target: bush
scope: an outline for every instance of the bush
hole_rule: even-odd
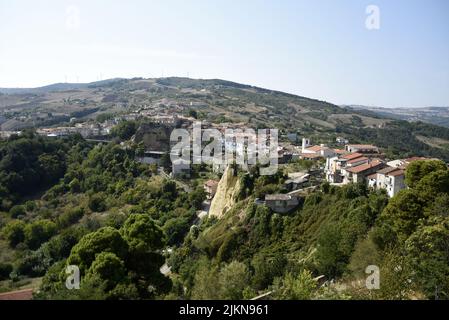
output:
[[[21,275],[26,275],[32,277],[36,277],[43,276],[48,268],[50,267],[51,263],[49,259],[42,255],[42,252],[28,252],[19,263],[17,267],[17,272]]]
[[[190,224],[188,220],[184,218],[174,218],[167,220],[163,227],[163,229],[167,237],[167,244],[170,245],[175,245],[180,243],[183,241],[184,237],[188,232],[190,228]]]
[[[302,270],[298,276],[294,276],[293,274],[289,273],[282,279],[278,278],[275,281],[274,287],[275,291],[275,298],[283,300],[309,300],[312,298],[315,291],[317,287],[317,282],[313,278],[312,274],[307,270]]]
[[[94,195],[90,197],[88,203],[88,207],[94,212],[102,212],[106,210],[106,207],[105,198],[103,194],[94,194]]]
[[[65,228],[77,222],[81,219],[84,214],[84,209],[81,207],[76,208],[70,209],[59,216],[58,219],[57,223],[59,228]]]
[[[10,274],[13,270],[13,266],[10,264],[0,263],[0,281],[8,279]]]
[[[14,218],[14,219],[19,217],[20,216],[24,216],[26,213],[25,207],[22,205],[16,205],[11,208],[9,212],[11,217]]]
[[[24,241],[25,237],[24,228],[25,230],[25,223],[22,221],[15,220],[10,222],[2,229],[2,236],[8,241],[10,246],[13,247],[17,246],[20,243]]]
[[[133,121],[125,121],[120,123],[112,129],[111,134],[112,136],[120,138],[122,140],[127,140],[131,138],[136,132],[138,126],[137,122]]]
[[[56,234],[57,228],[55,223],[49,220],[39,220],[29,224],[27,224],[24,229],[25,237],[25,241],[30,249],[36,249],[43,243],[49,240],[52,236]]]
[[[249,285],[249,281],[250,277],[249,271],[246,265],[240,262],[236,261],[232,261],[232,262],[224,266],[221,270],[219,274],[219,281],[221,292],[221,298],[225,299],[238,300],[243,299],[243,292],[245,288]]]

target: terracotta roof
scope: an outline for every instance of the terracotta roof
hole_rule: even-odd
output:
[[[374,161],[373,162],[353,167],[346,169],[348,172],[355,173],[359,173],[376,167],[382,164],[382,162]]]
[[[342,159],[351,160],[356,158],[364,156],[362,155],[364,154],[356,153],[352,153],[345,155],[341,157]]]
[[[304,149],[312,151],[317,152],[323,149],[324,148],[318,145],[314,145],[316,146],[309,147]]]
[[[379,148],[373,145],[361,144],[351,144],[349,145],[348,146],[348,147],[352,147],[366,149],[377,149]]]
[[[357,157],[359,158],[355,158],[346,162],[347,164],[351,164],[356,163],[362,161],[366,161],[370,160],[366,157]]]
[[[344,154],[347,152],[345,150],[341,149],[333,149],[336,154]]]
[[[301,153],[300,155],[301,157],[310,158],[320,158],[323,157],[319,154],[315,153]]]
[[[397,170],[396,170],[392,172],[388,173],[388,176],[399,176],[404,174],[404,171],[399,169]]]
[[[0,293],[0,300],[30,300],[32,299],[33,289],[23,289],[25,290],[11,291],[13,292]]]
[[[205,184],[206,186],[211,187],[217,186],[219,182],[214,180],[208,180]]]

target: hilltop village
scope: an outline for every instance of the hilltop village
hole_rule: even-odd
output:
[[[407,187],[405,183],[405,174],[407,167],[412,161],[433,159],[422,157],[411,157],[404,159],[388,159],[378,146],[367,144],[353,144],[345,137],[338,136],[332,145],[322,144],[315,144],[307,137],[300,138],[296,132],[282,131],[277,149],[277,162],[281,171],[285,174],[284,193],[266,194],[263,199],[256,199],[256,203],[266,205],[275,212],[286,213],[296,208],[305,194],[308,194],[324,182],[334,186],[341,186],[353,183],[362,183],[372,190],[383,189],[390,198]],[[69,126],[38,128],[36,132],[40,135],[55,138],[78,134],[89,141],[101,143],[110,141],[113,128],[121,124],[138,121],[140,124],[131,137],[131,141],[143,144],[143,150],[136,160],[144,164],[159,167],[159,172],[166,177],[183,181],[188,186],[193,166],[180,159],[170,163],[170,168],[167,167],[167,160],[170,148],[170,132],[177,127],[192,130],[196,114],[183,115],[188,106],[168,103],[169,111],[161,111],[160,107],[145,107],[125,115],[112,117],[101,122],[92,120],[80,122],[73,118]],[[233,152],[246,151],[250,142],[258,140],[253,132],[247,131],[246,123],[213,123],[202,120],[201,125],[202,131],[213,128],[224,134],[227,129],[235,130],[236,132],[231,140],[222,139],[223,151],[227,148]],[[201,210],[202,217],[206,216],[217,191],[227,192],[218,186],[226,168],[226,164],[213,165],[200,167],[206,177],[210,171],[210,179],[202,179],[207,198],[204,206],[207,211]],[[7,137],[21,132],[10,132],[2,131],[2,136]],[[297,163],[307,164],[300,170],[295,169]],[[239,169],[248,171],[252,166],[247,164]],[[212,211],[222,212],[224,208],[219,207]]]
[[[76,293],[67,293],[55,273],[63,273],[65,265],[80,261],[85,264],[83,274],[101,276],[108,281],[101,287],[95,278],[85,277],[83,281],[87,297],[99,295],[112,299],[132,298],[235,299],[302,297],[306,298],[348,295],[358,298],[368,294],[362,287],[352,291],[353,279],[363,280],[367,263],[389,268],[392,264],[387,247],[398,246],[394,259],[409,257],[415,259],[422,251],[404,251],[399,248],[408,243],[420,245],[421,233],[434,226],[444,230],[448,171],[443,152],[406,146],[403,139],[392,149],[378,136],[360,138],[356,130],[385,133],[387,120],[376,119],[369,123],[350,118],[363,127],[347,133],[343,128],[318,129],[315,124],[304,122],[302,126],[259,123],[223,116],[210,117],[196,102],[181,102],[173,98],[118,113],[102,113],[91,118],[75,117],[54,125],[1,131],[0,150],[0,243],[5,253],[0,258],[0,291],[14,291],[0,296],[2,300],[12,296],[73,299]],[[202,138],[215,131],[218,152],[233,155],[223,163],[199,161],[193,147],[197,128]],[[190,160],[177,158],[171,134],[179,128],[191,138]],[[265,141],[269,146],[269,163],[251,162],[249,157]],[[119,279],[103,273],[102,264],[122,264]],[[407,292],[407,298],[420,294],[430,298],[437,289],[421,286],[418,291]],[[305,296],[289,288],[303,281],[311,284]],[[156,257],[157,263],[140,268],[141,254]],[[385,298],[396,297],[395,283],[378,295]],[[426,260],[436,262],[445,249],[436,242],[437,253]],[[432,276],[422,270],[415,283]],[[413,269],[428,270],[413,259]],[[200,145],[203,152],[210,142],[205,138]],[[146,243],[139,230],[153,237]],[[262,171],[273,166],[275,170],[265,176]],[[432,245],[442,237],[426,239]],[[442,267],[441,280],[448,273]],[[340,110],[340,116],[353,117]]]
[[[402,269],[422,271],[405,275],[419,287],[405,293],[408,298],[419,296],[431,297],[444,290],[429,268],[440,270],[439,279],[446,279],[449,271],[439,266],[440,257],[446,252],[440,236],[422,238],[422,233],[444,232],[449,190],[446,143],[449,139],[449,130],[421,123],[406,123],[352,112],[323,102],[220,81],[206,82],[187,88],[197,83],[184,79],[114,81],[111,88],[92,88],[48,93],[53,98],[42,104],[34,99],[47,96],[23,94],[3,96],[8,107],[0,113],[0,245],[0,300],[15,297],[68,299],[78,297],[78,293],[66,291],[56,274],[64,272],[64,266],[82,261],[84,265],[82,282],[85,296],[112,299],[246,299],[318,298],[335,297],[370,298],[373,294],[362,287],[353,288],[358,282],[363,285],[366,265],[378,265],[392,275],[398,259],[411,259]],[[192,143],[187,158],[180,158],[177,143],[176,129],[186,133]],[[392,283],[374,295],[387,299],[404,296],[401,283]],[[204,152],[211,142],[208,138],[212,133],[218,151],[227,162],[205,161],[215,157]],[[100,265],[122,265],[119,277],[104,273]],[[60,106],[58,98],[76,93],[97,101],[68,99]],[[436,251],[425,251],[430,257],[418,259],[422,239]],[[260,162],[260,145],[269,147],[268,163]],[[34,100],[14,107],[8,101],[13,98]],[[198,134],[202,139],[200,157],[193,148]],[[420,261],[430,261],[436,265],[420,265]],[[60,117],[56,113],[61,107],[66,113]],[[393,257],[388,248],[397,247]],[[436,283],[436,287],[428,287],[425,283]],[[102,286],[97,278],[106,279]],[[136,250],[136,244],[145,251]]]

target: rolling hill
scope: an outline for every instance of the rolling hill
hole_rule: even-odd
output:
[[[342,106],[355,110],[365,110],[373,112],[375,114],[389,118],[405,120],[411,122],[415,122],[420,121],[442,126],[449,127],[449,107],[427,107],[413,108],[415,107],[407,108],[391,108],[375,107],[355,105],[349,105],[347,106]]]
[[[285,132],[296,132],[300,135],[311,137],[315,143],[333,143],[337,135],[343,135],[355,143],[373,143],[388,150],[391,154],[404,156],[411,155],[423,155],[439,157],[449,161],[449,129],[419,122],[410,123],[385,114],[379,114],[371,110],[345,108],[323,101],[224,80],[212,79],[208,80],[172,77],[149,79],[138,78],[128,79],[112,79],[98,82],[79,84],[56,84],[44,87],[31,89],[0,89],[0,115],[2,130],[13,130],[29,127],[56,125],[68,122],[71,117],[76,117],[78,121],[93,119],[102,114],[125,114],[146,109],[187,114],[194,111],[199,119],[219,123],[225,122],[244,123],[253,128],[278,128]]]

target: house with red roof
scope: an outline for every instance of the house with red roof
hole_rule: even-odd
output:
[[[204,188],[207,196],[207,199],[212,200],[215,195],[218,187],[219,181],[213,180],[209,180],[204,184]]]
[[[311,145],[309,139],[303,138],[302,143],[301,154],[298,156],[302,159],[312,160],[316,160],[322,158],[329,158],[335,156],[341,150],[330,148],[323,144],[319,145]]]
[[[401,190],[406,188],[405,179],[405,171],[399,167],[394,167],[388,166],[372,174],[367,177],[368,186],[375,189],[385,189],[390,198],[397,194]]]
[[[343,182],[344,184],[351,183],[357,183],[365,181],[368,176],[372,174],[386,166],[382,161],[376,159],[360,165],[350,167],[346,167],[342,170]]]
[[[332,183],[343,183],[343,176],[341,170],[347,167],[352,167],[369,162],[369,158],[360,153],[350,153],[346,154],[329,158],[326,159],[325,172],[326,176],[326,180]]]

